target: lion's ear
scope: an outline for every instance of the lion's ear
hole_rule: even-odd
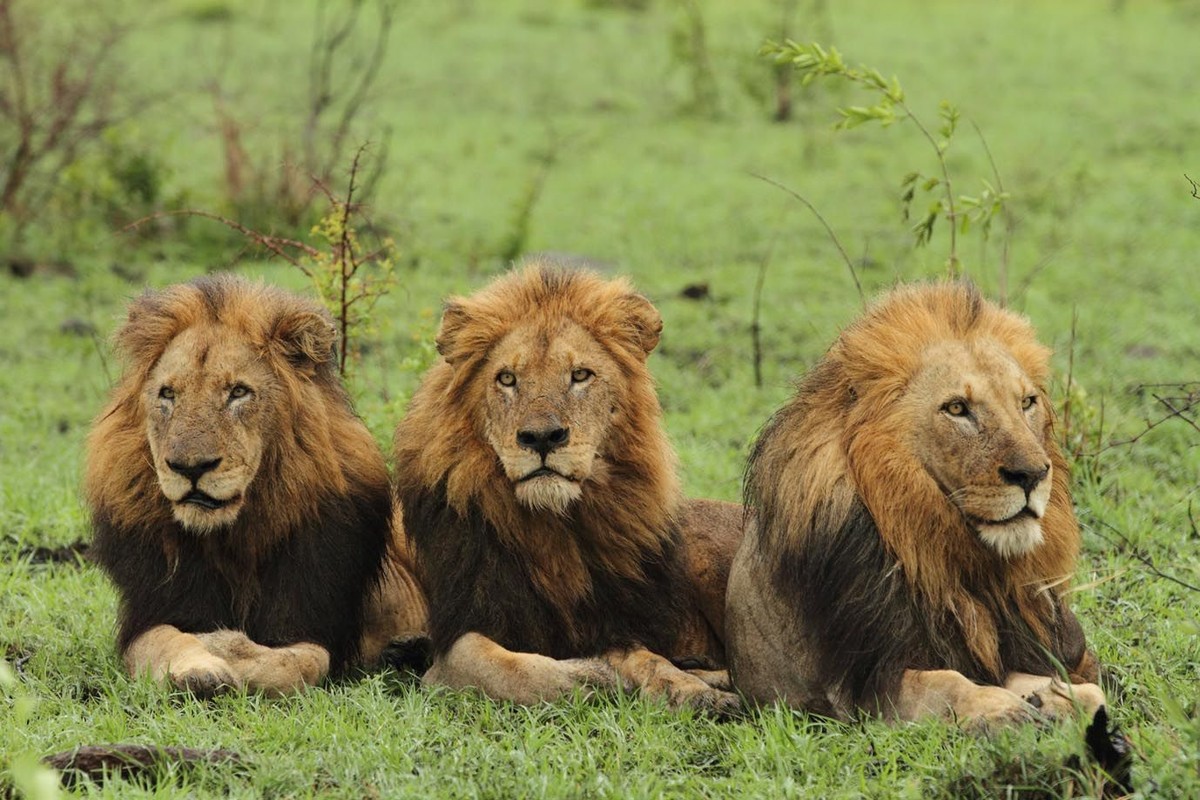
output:
[[[438,353],[448,362],[453,363],[461,354],[457,352],[457,346],[459,334],[467,324],[470,318],[466,309],[462,303],[451,300],[446,303],[435,342]]]
[[[333,323],[326,315],[310,310],[300,310],[287,313],[278,319],[272,333],[272,339],[282,350],[285,356],[294,363],[308,362],[317,365],[329,363],[335,359],[338,336],[337,330]]]
[[[649,355],[656,347],[660,339],[663,327],[662,317],[656,308],[643,296],[631,293],[624,296],[620,301],[627,320],[627,329],[633,341],[645,355]]]
[[[114,338],[116,348],[134,363],[150,363],[156,360],[168,344],[178,333],[181,326],[178,320],[158,306],[159,296],[148,294],[129,303],[126,321],[117,332]]]

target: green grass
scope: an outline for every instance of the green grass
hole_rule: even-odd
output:
[[[371,215],[400,233],[399,287],[380,304],[375,334],[351,385],[360,411],[384,444],[418,378],[444,295],[473,290],[504,267],[497,257],[547,142],[562,142],[530,221],[527,249],[580,254],[632,278],[662,310],[667,330],[652,362],[689,493],[737,499],[745,451],[766,418],[860,306],[851,281],[822,227],[790,197],[749,175],[763,173],[800,191],[822,211],[857,260],[868,291],[939,274],[947,251],[943,230],[928,249],[915,250],[899,216],[898,183],[907,171],[937,167],[912,126],[833,133],[835,105],[865,102],[855,91],[824,84],[796,96],[797,122],[777,126],[746,83],[770,94],[769,73],[753,53],[777,25],[774,2],[701,2],[721,105],[715,118],[688,115],[688,72],[670,56],[679,9],[663,0],[638,13],[580,1],[405,3],[362,138],[388,136],[389,163]],[[305,279],[285,264],[244,261],[238,244],[198,219],[155,241],[132,241],[93,221],[52,215],[22,245],[37,258],[67,258],[79,276],[0,279],[0,654],[20,666],[18,686],[0,695],[0,778],[27,775],[20,759],[110,741],[236,749],[245,762],[76,788],[95,795],[778,797],[1088,796],[1099,785],[1076,726],[1019,730],[981,741],[940,726],[837,725],[770,707],[728,725],[670,712],[634,697],[600,698],[528,710],[420,687],[395,675],[375,675],[279,702],[239,695],[201,703],[125,676],[113,651],[115,594],[92,564],[31,564],[26,549],[88,537],[78,486],[83,437],[119,367],[103,342],[142,283],[159,286],[227,266],[304,291]],[[1136,435],[1164,411],[1137,384],[1200,380],[1199,201],[1192,199],[1182,173],[1200,174],[1197,13],[1189,3],[976,3],[848,0],[830,5],[833,42],[849,58],[898,75],[916,112],[933,122],[939,99],[950,99],[986,133],[1017,215],[1009,279],[1011,299],[1056,350],[1057,395],[1063,397],[1075,314],[1073,385],[1085,391],[1086,425],[1104,444]],[[1073,490],[1086,533],[1073,602],[1112,681],[1113,713],[1136,745],[1135,778],[1144,793],[1200,797],[1200,644],[1196,593],[1149,572],[1138,556],[1194,586],[1200,583],[1194,503],[1200,468],[1200,432],[1174,419],[1131,444],[1088,450],[1075,466]],[[161,160],[167,196],[222,211],[220,144],[205,83],[221,70],[232,110],[247,122],[247,147],[269,163],[298,119],[312,17],[286,3],[146,2],[125,52],[125,84],[160,100],[118,134]],[[962,128],[948,159],[961,191],[972,194],[991,170],[969,127]],[[762,390],[753,386],[749,329],[755,271],[768,258]],[[968,272],[991,294],[1000,287],[998,233],[985,249],[972,233],[959,248]],[[70,317],[95,325],[97,338],[61,332]],[[679,296],[687,283],[710,285],[701,302]]]

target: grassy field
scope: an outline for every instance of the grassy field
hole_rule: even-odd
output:
[[[821,224],[790,196],[752,176],[765,175],[803,193],[838,232],[869,291],[942,273],[948,244],[941,228],[928,248],[915,249],[898,205],[900,177],[938,164],[912,124],[834,132],[836,106],[869,102],[860,92],[828,83],[796,93],[793,122],[772,122],[772,72],[754,53],[779,27],[779,2],[698,0],[705,52],[687,56],[687,4],[517,0],[415,0],[401,5],[384,67],[358,131],[389,153],[370,214],[397,237],[398,285],[381,303],[351,385],[361,415],[385,444],[425,364],[442,297],[478,287],[504,267],[505,244],[584,257],[633,280],[661,308],[667,329],[652,362],[689,493],[736,500],[746,450],[764,420],[861,305],[847,270]],[[148,239],[124,236],[57,201],[20,244],[0,234],[0,255],[71,266],[0,278],[0,652],[15,679],[0,688],[0,781],[29,788],[31,759],[84,744],[123,742],[236,750],[243,761],[74,787],[81,794],[134,796],[1067,797],[1095,795],[1102,783],[1077,726],[1015,730],[984,741],[938,725],[835,724],[768,707],[727,725],[668,711],[634,697],[594,698],[528,710],[419,687],[410,677],[380,673],[280,701],[237,695],[203,703],[126,677],[112,649],[116,596],[93,564],[47,552],[90,536],[78,490],[83,438],[119,368],[105,342],[133,294],[226,267],[307,292],[307,280],[288,264],[258,260],[207,220],[189,220]],[[1113,716],[1134,741],[1136,786],[1148,796],[1200,797],[1200,536],[1196,528],[1200,432],[1183,417],[1146,429],[1168,411],[1154,396],[1188,390],[1138,386],[1200,381],[1200,206],[1183,176],[1200,177],[1199,10],[1195,2],[951,2],[947,0],[800,2],[792,35],[833,42],[848,58],[899,76],[915,114],[935,125],[939,100],[950,99],[985,133],[1015,214],[1008,270],[1002,269],[1002,224],[986,243],[974,230],[958,246],[969,276],[1029,316],[1056,353],[1058,401],[1071,396],[1074,494],[1085,537],[1073,603],[1108,674]],[[147,109],[114,132],[123,147],[152,154],[163,178],[162,201],[227,213],[220,134],[208,85],[218,78],[253,159],[277,162],[303,102],[313,15],[308,2],[173,0],[118,5],[135,25],[121,49],[123,84],[150,99]],[[970,125],[962,125],[947,160],[960,192],[974,195],[993,170]],[[764,262],[762,389],[754,385],[750,330],[755,281]],[[711,67],[716,103],[697,106],[691,75],[699,62]],[[541,180],[541,191],[519,236],[521,200]],[[708,286],[701,300],[681,294],[694,283]],[[62,16],[71,5],[26,3]]]

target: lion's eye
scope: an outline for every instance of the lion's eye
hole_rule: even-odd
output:
[[[229,400],[236,400],[247,396],[251,393],[251,389],[243,384],[237,384],[230,389],[229,396]]]
[[[1022,410],[1028,410],[1034,407],[1037,403],[1037,395],[1031,395],[1026,397],[1022,401]]]
[[[966,417],[969,413],[969,409],[967,403],[961,400],[955,400],[947,403],[942,407],[943,411],[953,417]]]
[[[573,383],[583,383],[593,376],[594,374],[590,369],[584,368],[575,368],[571,374],[571,379]]]
[[[175,399],[175,392],[172,388],[165,386],[160,388],[158,395],[160,399],[169,400]]]
[[[511,371],[503,370],[497,374],[496,379],[497,383],[504,387],[513,387],[516,383],[516,376]]]

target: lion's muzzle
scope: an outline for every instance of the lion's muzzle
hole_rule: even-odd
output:
[[[1002,480],[1007,484],[1020,487],[1028,498],[1040,483],[1048,476],[1050,469],[1049,464],[1032,467],[1027,466],[1005,467],[999,467],[999,474]]]
[[[537,453],[544,461],[550,453],[564,446],[570,441],[570,429],[560,425],[557,419],[553,419],[550,424],[534,428],[526,428],[518,431],[516,435],[518,445],[523,448]]]
[[[222,458],[195,460],[190,463],[167,459],[167,466],[174,472],[183,476],[196,486],[203,475],[217,468],[221,464]]]

